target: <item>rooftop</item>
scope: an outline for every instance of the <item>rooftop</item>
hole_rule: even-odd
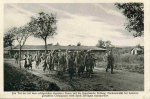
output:
[[[106,51],[107,49],[95,47],[96,46],[58,46],[50,45],[52,46],[48,45],[47,46],[47,50],[90,50],[88,49],[95,50],[101,50]],[[45,50],[45,45],[24,45],[22,48],[22,50]],[[19,50],[19,46],[17,46],[12,49],[14,50]]]

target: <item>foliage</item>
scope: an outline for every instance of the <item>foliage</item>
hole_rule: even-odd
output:
[[[127,17],[128,23],[124,24],[126,25],[126,28],[129,32],[134,31],[137,33],[133,34],[134,37],[136,37],[144,35],[144,4],[142,3],[121,3],[123,4],[119,3],[114,4],[118,7],[117,8],[124,10],[122,11],[125,16]]]
[[[27,39],[27,38],[33,33],[29,31],[29,27],[30,26],[26,25],[15,29],[14,33],[15,37],[15,38],[18,42],[21,48],[22,48],[25,43]]]
[[[106,41],[100,40],[99,39],[98,44],[96,44],[97,47],[104,48],[109,48],[111,45],[111,41]]]
[[[111,43],[111,41],[106,41],[105,44],[106,48],[110,47]]]
[[[95,46],[102,48],[106,47],[105,46],[105,42],[101,40],[99,40],[97,45]]]
[[[31,24],[25,24],[27,25],[17,28],[15,27],[12,31],[13,35],[14,33],[15,40],[17,40],[19,44],[20,49],[19,52],[19,61],[20,59],[19,64],[21,69],[21,50],[25,43],[28,37],[32,35],[35,31],[36,30],[32,28]]]
[[[57,42],[56,46],[60,46],[61,45]]]
[[[78,41],[77,46],[81,46],[81,43],[79,42]]]
[[[30,73],[23,69],[21,69],[14,67],[10,66],[10,64],[6,63],[4,63],[4,73],[5,71],[4,76],[4,91],[60,91],[60,88],[54,83],[52,83],[48,81],[46,81]]]
[[[35,37],[43,39],[45,42],[45,53],[47,50],[47,41],[46,43],[47,38],[52,37],[54,37],[52,36],[58,34],[55,32],[57,28],[55,25],[56,25],[57,19],[56,21],[56,16],[52,14],[49,15],[44,13],[45,12],[40,12],[39,15],[40,16],[36,18],[32,17],[31,23],[34,24],[35,28],[36,26],[36,32],[34,34]]]
[[[12,32],[13,29],[8,31],[4,34],[4,47],[11,46],[13,45],[13,41],[16,40],[14,38],[14,34]]]

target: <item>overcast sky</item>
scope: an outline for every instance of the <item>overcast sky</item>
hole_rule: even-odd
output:
[[[72,3],[62,4],[58,3],[58,4],[54,3],[48,4],[33,4],[29,3],[31,4],[5,4],[4,11],[4,32],[5,32],[13,27],[19,27],[24,25],[28,22],[30,22],[30,17],[33,16],[37,16],[39,12],[44,12],[49,14],[52,13],[57,14],[57,19],[58,21],[56,25],[57,25],[57,31],[58,35],[55,35],[54,38],[51,38],[47,40],[47,44],[51,43],[56,44],[57,42],[61,45],[77,45],[78,42],[81,42],[81,45],[94,46],[97,44],[98,40],[102,39],[102,40],[106,41],[107,40],[111,41],[113,45],[126,46],[134,46],[138,44],[144,45],[144,37],[140,37],[136,38],[133,37],[133,33],[126,30],[124,24],[128,21],[118,8],[112,3],[110,3],[104,4],[106,3],[94,4],[87,3],[77,4]],[[29,37],[26,42],[25,44],[28,45],[44,45],[44,40],[32,37]],[[16,42],[15,45],[17,44]]]

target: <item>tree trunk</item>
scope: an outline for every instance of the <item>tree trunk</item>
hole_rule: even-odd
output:
[[[10,58],[12,58],[12,45],[11,47],[10,54]]]
[[[21,69],[21,46],[20,44],[19,56],[19,65]]]
[[[44,42],[45,40],[45,54],[47,54],[47,43],[45,38]]]

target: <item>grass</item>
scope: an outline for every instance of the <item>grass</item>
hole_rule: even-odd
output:
[[[122,54],[114,54],[114,69],[123,70],[133,72],[137,72],[143,74],[144,74],[144,54],[140,55],[133,55],[129,53],[126,53]],[[104,62],[103,55],[101,55],[97,56],[99,55],[96,56],[97,58],[98,59],[96,64],[98,64],[95,66],[100,67],[106,68],[107,66],[107,57]]]
[[[4,63],[4,91],[59,91],[60,89],[55,83],[51,83],[47,81],[45,81],[38,77],[30,73],[25,70],[10,66],[10,64],[6,63]]]

